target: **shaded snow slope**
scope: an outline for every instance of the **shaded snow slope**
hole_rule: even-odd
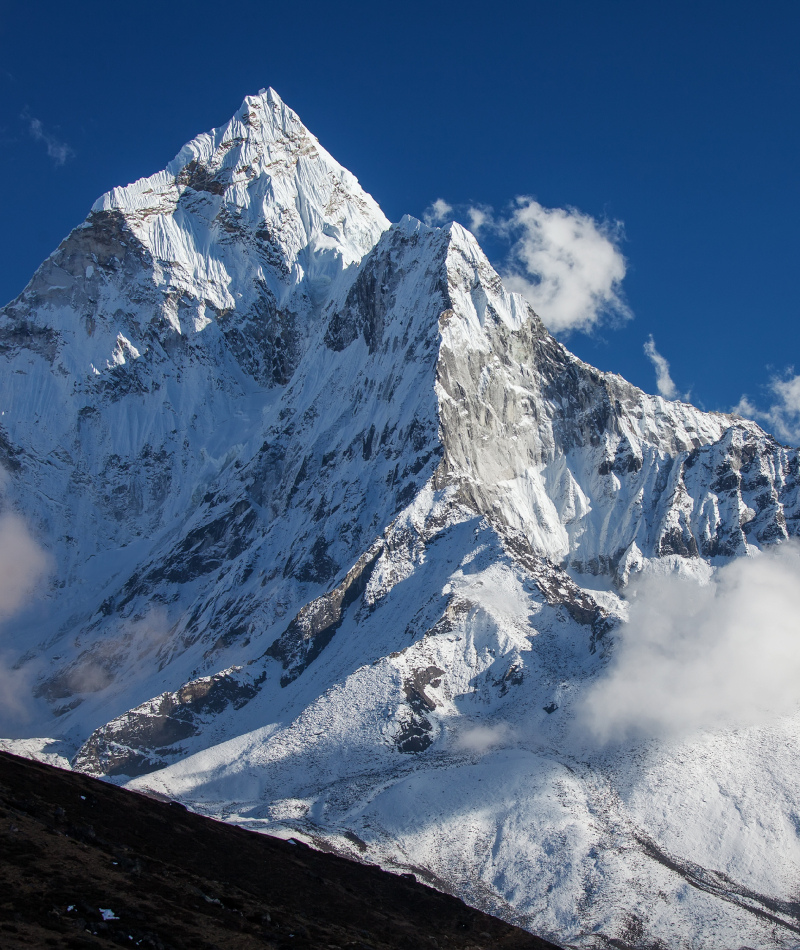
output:
[[[796,946],[800,916],[792,889],[798,873],[798,780],[791,718],[741,731],[597,750],[575,726],[581,699],[615,655],[627,585],[636,574],[675,572],[706,580],[725,563],[800,534],[799,456],[751,423],[655,397],[578,360],[550,335],[522,297],[507,292],[473,237],[461,227],[430,228],[408,216],[394,226],[271,90],[247,99],[230,123],[189,143],[165,171],[105,195],[0,316],[2,507],[23,512],[52,569],[48,589],[4,628],[4,659],[15,668],[15,709],[7,702],[8,733],[55,737],[16,747],[33,755],[71,748],[75,768],[192,802],[201,810],[255,827],[303,835],[388,866],[405,867],[485,908],[579,946]]]

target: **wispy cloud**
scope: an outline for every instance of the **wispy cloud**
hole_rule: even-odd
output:
[[[60,140],[45,128],[41,121],[25,112],[22,117],[28,125],[29,132],[34,139],[44,144],[48,155],[57,167],[64,165],[66,161],[75,156],[74,150],[66,143]]]
[[[34,598],[37,587],[42,583],[51,567],[50,557],[36,541],[23,518],[11,511],[0,515],[0,622],[6,620],[30,604]],[[28,718],[31,699],[31,685],[33,677],[33,666],[18,669],[4,653],[0,653],[0,731],[14,727]]]
[[[789,369],[783,378],[774,376],[769,385],[769,389],[775,402],[766,410],[759,410],[751,401],[747,395],[742,396],[737,406],[733,409],[734,413],[759,422],[784,441],[797,445],[800,441],[800,375],[793,375],[793,369]]]
[[[31,600],[37,586],[44,578],[50,567],[50,559],[31,534],[24,519],[16,514],[9,512],[0,516],[0,620],[6,619],[20,610]]]
[[[797,592],[800,587],[800,544],[792,540],[753,557],[741,558],[719,569],[711,581],[705,585],[677,576],[643,577],[633,592],[628,623],[621,627],[612,660],[601,678],[589,689],[579,709],[579,719],[586,733],[601,743],[687,735],[700,730],[757,724],[772,717],[796,712],[800,706],[800,613],[797,609]]]
[[[668,361],[657,351],[652,333],[644,345],[644,350],[645,354],[652,363],[656,372],[656,376],[657,388],[660,395],[667,399],[676,399],[678,396],[678,391],[671,377],[669,365]]]
[[[426,224],[430,226],[440,225],[451,221],[454,210],[452,206],[442,198],[438,198],[433,202],[428,207],[423,214],[423,219]]]
[[[153,606],[145,614],[132,618],[120,618],[116,630],[107,627],[102,638],[90,645],[77,657],[51,677],[50,683],[67,694],[90,693],[98,692],[112,685],[118,678],[119,670],[132,660],[140,660],[167,645],[172,631],[165,609]]]
[[[469,225],[469,229],[477,236],[481,229],[493,226],[494,220],[491,208],[483,206],[471,206],[466,209]]]
[[[16,733],[17,728],[30,719],[33,707],[32,691],[35,669],[31,665],[21,668],[16,667],[7,655],[0,653],[0,736],[8,737]]]
[[[467,726],[456,733],[453,738],[453,745],[455,749],[478,755],[482,755],[493,748],[510,744],[514,737],[510,727],[504,723],[500,723],[493,725],[485,725]]]

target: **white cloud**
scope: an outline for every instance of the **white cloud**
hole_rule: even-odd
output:
[[[125,640],[134,647],[139,658],[146,656],[169,642],[173,628],[169,621],[166,610],[158,605],[148,609],[146,613],[127,624],[125,628]]]
[[[604,224],[575,209],[546,209],[532,198],[518,198],[514,210],[501,227],[513,240],[507,268],[501,272],[506,287],[525,296],[552,332],[590,331],[606,319],[626,320],[633,316],[621,295],[621,284],[626,272],[625,260],[619,249],[621,226]]]
[[[667,399],[676,399],[678,396],[678,391],[671,377],[668,361],[657,351],[652,333],[644,345],[644,350],[645,354],[652,363],[656,372],[657,388],[660,395]]]
[[[491,209],[483,206],[469,206],[466,211],[469,221],[469,230],[477,236],[482,229],[494,227],[495,224]]]
[[[37,586],[43,581],[51,566],[50,558],[32,536],[24,519],[16,514],[9,512],[0,515],[0,623],[24,608],[33,600]],[[11,730],[28,719],[34,670],[32,664],[18,669],[6,655],[0,654],[0,729]]]
[[[0,515],[0,620],[12,615],[24,607],[31,598],[38,584],[42,581],[50,566],[50,562],[48,556],[31,535],[24,520],[19,516],[11,512]]]
[[[424,221],[429,225],[445,223],[461,213],[474,234],[489,232],[510,243],[506,264],[498,269],[506,288],[526,297],[551,332],[567,334],[573,331],[590,332],[603,322],[626,320],[633,316],[622,295],[621,284],[626,272],[626,262],[619,248],[622,232],[621,222],[601,222],[575,209],[547,209],[530,197],[517,197],[506,215],[495,215],[491,207],[484,205],[461,205],[455,208],[442,199],[437,199],[424,213]]]
[[[440,225],[452,220],[454,208],[442,198],[438,198],[427,208],[423,215],[424,222],[429,226]]]
[[[75,155],[74,150],[67,144],[59,140],[44,128],[43,124],[39,119],[26,115],[22,116],[28,121],[29,131],[33,138],[45,145],[48,155],[53,161],[56,166],[60,166]]]
[[[789,370],[785,378],[775,377],[771,380],[769,388],[776,400],[770,408],[765,411],[759,410],[746,395],[742,396],[737,406],[733,409],[734,413],[759,422],[784,441],[797,445],[800,441],[800,375],[792,375],[793,370]]]
[[[59,685],[72,693],[91,693],[100,691],[111,685],[117,677],[118,670],[133,659],[140,660],[168,645],[172,628],[169,623],[165,608],[155,606],[139,617],[120,619],[115,632],[107,629],[102,638],[89,646],[75,659],[55,675]]]
[[[488,751],[492,748],[508,744],[512,739],[512,734],[508,725],[504,723],[493,725],[480,725],[463,728],[454,736],[453,745],[455,749],[481,755]]]
[[[8,656],[0,654],[0,735],[7,736],[15,732],[16,727],[30,719],[32,704],[32,698],[31,694],[34,671],[32,666],[16,668]]]
[[[790,541],[750,558],[741,558],[719,569],[709,583],[702,585],[690,579],[674,576],[641,578],[632,595],[629,621],[620,628],[612,659],[604,674],[588,691],[577,710],[582,729],[600,743],[686,735],[705,729],[756,724],[775,716],[794,713],[800,706],[800,612],[797,608],[797,592],[800,587],[800,544]]]

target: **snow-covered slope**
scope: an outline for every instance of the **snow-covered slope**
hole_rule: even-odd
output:
[[[36,603],[4,624],[7,657],[30,695],[19,698],[28,719],[10,717],[5,731],[50,737],[75,751],[74,767],[177,797],[207,812],[277,833],[303,835],[386,865],[412,868],[438,885],[557,940],[581,946],[797,946],[800,912],[793,895],[800,863],[796,719],[599,750],[575,727],[580,701],[613,656],[631,577],[672,572],[706,579],[731,559],[800,534],[799,456],[749,422],[654,397],[581,362],[554,340],[521,296],[507,293],[472,236],[461,227],[429,228],[408,216],[394,226],[271,90],[248,99],[229,124],[188,144],[164,172],[105,195],[0,316],[3,507],[21,512],[50,559],[51,583]]]

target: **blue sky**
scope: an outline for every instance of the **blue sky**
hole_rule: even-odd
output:
[[[24,5],[0,0],[0,185],[3,213],[0,295],[5,303],[20,292],[37,265],[87,213],[94,199],[109,188],[158,171],[194,135],[227,121],[246,95],[271,84],[333,155],[352,170],[393,221],[407,212],[421,218],[438,198],[467,226],[471,209],[482,209],[496,225],[478,235],[496,266],[509,270],[508,255],[526,233],[509,225],[519,195],[545,209],[572,208],[613,233],[627,266],[621,289],[632,317],[563,338],[576,354],[602,368],[620,373],[652,393],[658,388],[654,356],[666,358],[675,389],[703,408],[730,410],[745,393],[766,426],[795,439],[800,423],[800,316],[797,290],[800,128],[800,7],[797,3],[671,2],[451,3],[351,3],[191,2],[116,4],[90,2]]]

